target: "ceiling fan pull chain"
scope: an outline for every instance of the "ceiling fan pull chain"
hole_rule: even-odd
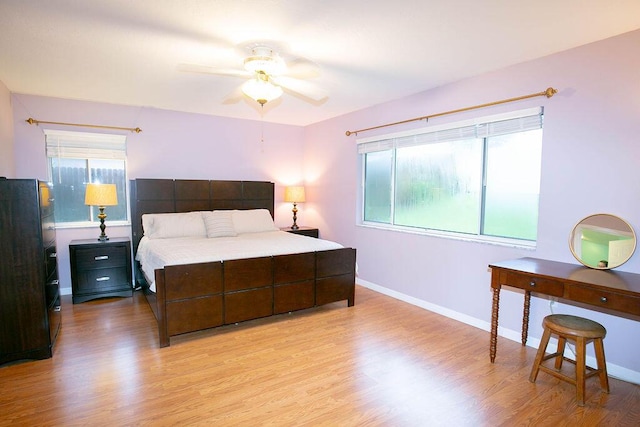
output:
[[[261,119],[261,140],[260,142],[261,152],[264,152],[264,103],[262,103],[261,106],[261,115],[260,113]]]

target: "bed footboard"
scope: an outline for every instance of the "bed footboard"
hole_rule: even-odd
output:
[[[169,346],[169,337],[179,334],[223,325],[223,290],[222,263],[218,262],[170,266],[155,271],[156,291],[156,316],[158,324],[160,344],[161,347]]]
[[[158,323],[160,347],[170,346],[170,336],[313,307],[344,300],[352,307],[355,303],[355,271],[356,249],[343,248],[334,250],[206,263],[170,266],[155,271],[156,294],[154,312]]]
[[[346,248],[337,250],[318,252],[316,259],[317,268],[316,275],[316,305],[322,305],[347,299],[349,307],[355,305],[355,271],[356,253],[355,249]]]

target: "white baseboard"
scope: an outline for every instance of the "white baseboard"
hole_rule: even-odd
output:
[[[433,304],[375,284],[358,278],[356,281],[357,284],[377,292],[422,308],[480,329],[490,332],[490,323],[455,311],[444,307]],[[640,372],[635,371],[607,362],[608,376],[628,382],[636,384],[640,384]],[[521,331],[517,331],[498,326],[498,335],[516,342],[521,342]],[[527,346],[537,349],[540,343],[540,338],[529,337],[527,341]],[[591,366],[596,366],[596,359],[587,355],[587,364]],[[549,341],[552,347],[558,344],[553,339]]]

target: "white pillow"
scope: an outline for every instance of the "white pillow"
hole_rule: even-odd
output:
[[[215,211],[203,211],[202,214],[206,230],[207,237],[211,238],[222,237],[230,237],[237,236],[232,218],[232,210],[217,210]]]
[[[183,237],[205,237],[207,234],[201,212],[188,212],[184,213],[142,214],[142,219],[144,231],[144,235],[151,239]]]
[[[279,230],[275,226],[269,210],[265,209],[254,209],[252,210],[236,210],[232,211],[232,217],[233,223],[236,233],[240,234],[245,233],[250,233]]]

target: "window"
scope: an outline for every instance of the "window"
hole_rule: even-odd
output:
[[[358,151],[361,155],[363,168],[363,223],[392,228],[421,230],[475,236],[483,240],[514,239],[524,242],[536,241],[541,160],[543,108],[537,108],[478,120],[358,141]]]
[[[55,216],[57,225],[76,225],[97,222],[98,207],[84,205],[86,183],[116,184],[118,200],[118,206],[109,206],[105,212],[109,221],[127,221],[126,172],[126,137],[121,135],[101,134],[45,130],[46,148],[49,166],[50,180],[53,184],[54,196],[56,201]]]

